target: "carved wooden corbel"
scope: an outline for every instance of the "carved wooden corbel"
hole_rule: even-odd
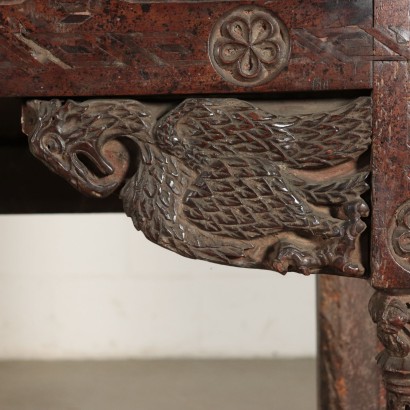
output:
[[[268,113],[247,102],[234,99],[187,99],[157,121],[143,103],[128,99],[73,101],[30,101],[23,110],[23,128],[33,154],[84,194],[100,197],[107,196],[122,187],[120,194],[127,214],[148,239],[183,256],[236,266],[277,270],[282,273],[297,271],[305,274],[325,272],[348,276],[362,276],[365,272],[360,260],[359,237],[367,225],[361,219],[368,215],[368,207],[360,196],[369,188],[366,183],[367,169],[358,170],[358,158],[369,149],[371,137],[371,98],[363,97],[333,111],[316,114],[281,116]],[[131,144],[138,150],[129,150]]]

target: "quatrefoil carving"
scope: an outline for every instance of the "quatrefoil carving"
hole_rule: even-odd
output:
[[[287,28],[279,18],[266,9],[254,6],[241,6],[221,17],[215,24],[210,36],[209,45],[209,54],[213,67],[226,81],[243,86],[256,86],[268,82],[278,75],[287,64],[290,53],[290,40]]]

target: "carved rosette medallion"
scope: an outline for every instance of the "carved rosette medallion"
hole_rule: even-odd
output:
[[[410,201],[407,201],[399,208],[390,229],[390,233],[392,253],[395,260],[399,265],[408,271],[410,271]]]
[[[222,16],[213,27],[209,40],[209,56],[214,69],[227,81],[242,86],[256,86],[270,81],[281,72],[288,62],[290,54],[290,38],[287,28],[280,19],[265,8],[250,5],[239,7]]]

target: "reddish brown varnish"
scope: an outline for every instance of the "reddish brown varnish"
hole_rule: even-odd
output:
[[[372,202],[373,206],[372,223],[372,247],[371,261],[372,283],[376,288],[385,289],[410,289],[410,265],[408,269],[402,267],[394,257],[394,251],[391,245],[391,225],[395,224],[396,212],[401,205],[410,199],[410,117],[409,100],[410,94],[408,61],[374,62],[373,119],[373,158],[372,163],[373,183]],[[393,42],[409,50],[410,22],[409,16],[410,0],[398,0],[393,2],[377,0],[375,4],[375,26],[377,30],[389,34]],[[376,41],[376,53],[382,51],[384,47]],[[398,36],[395,32],[402,33],[403,37]]]
[[[385,408],[385,395],[382,383],[382,378],[374,359],[382,348],[376,337],[376,329],[367,311],[367,303],[373,292],[369,284],[365,281],[358,281],[354,279],[323,275],[318,278],[318,305],[319,371],[320,375],[319,384],[320,410],[380,410]]]
[[[281,19],[290,31],[292,50],[288,67],[269,83],[255,87],[240,87],[224,81],[211,65],[208,53],[208,38],[213,26],[222,15],[241,4],[250,4],[250,2],[176,3],[163,3],[143,4],[118,0],[107,2],[100,1],[80,2],[31,0],[23,2],[0,1],[0,90],[1,96],[39,96],[56,95],[61,96],[182,94],[205,93],[297,91],[306,90],[371,89],[371,66],[373,37],[365,31],[371,30],[372,16],[372,2],[368,0],[358,2],[283,0],[271,2],[253,2],[271,11]]]
[[[239,87],[224,81],[210,64],[207,45],[209,34],[215,21],[228,11],[245,2],[224,1],[211,3],[141,3],[117,0],[107,2],[99,0],[87,1],[0,0],[0,96],[95,96],[242,93],[270,93],[282,91],[307,91],[373,89],[373,122],[374,138],[372,152],[373,192],[371,272],[373,286],[401,296],[404,301],[410,287],[410,271],[398,263],[393,254],[389,229],[400,206],[410,199],[409,74],[410,0],[359,0],[355,1],[325,0],[284,0],[252,3],[268,8],[286,24],[290,32],[292,49],[288,67],[270,82],[257,87]],[[357,343],[357,349],[349,346],[341,363],[333,359],[339,350],[338,337],[353,328],[346,313],[364,315],[363,311],[352,306],[365,303],[350,283],[340,288],[355,295],[351,298],[322,284],[321,306],[326,312],[326,317],[322,316],[322,331],[327,343],[321,346],[332,352],[325,360],[334,370],[336,379],[333,400],[330,391],[322,405],[322,409],[379,409],[378,380],[364,371],[373,400],[358,397],[362,384],[355,385],[350,364],[371,368],[365,349],[373,349],[374,337],[361,334],[352,343]],[[344,328],[332,335],[335,323],[340,320]],[[355,317],[350,320],[359,328],[361,322]],[[331,278],[335,282],[347,279]]]

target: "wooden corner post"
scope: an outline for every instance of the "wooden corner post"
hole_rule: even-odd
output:
[[[369,309],[373,320],[377,325],[378,337],[386,349],[378,356],[378,362],[382,369],[387,393],[387,410],[410,410],[410,230],[410,140],[409,125],[410,119],[409,96],[410,17],[410,0],[375,0],[373,33],[375,40],[374,84],[373,99],[373,153],[372,171],[373,207],[372,230],[372,286],[378,290],[370,302]]]

